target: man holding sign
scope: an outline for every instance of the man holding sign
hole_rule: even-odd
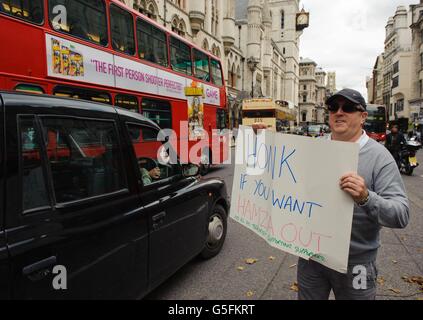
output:
[[[362,128],[367,117],[365,100],[359,92],[349,89],[344,89],[329,98],[327,103],[330,114],[331,140],[356,143],[360,145],[358,173],[346,173],[340,180],[340,188],[350,196],[355,203],[347,274],[343,274],[330,269],[312,260],[307,261],[300,258],[297,271],[300,300],[314,299],[319,300],[327,300],[332,289],[337,299],[346,299],[373,300],[376,296],[376,288],[377,270],[375,264],[378,249],[380,245],[380,231],[382,227],[395,228],[405,228],[409,220],[409,207],[404,185],[394,159],[384,147],[368,137]]]

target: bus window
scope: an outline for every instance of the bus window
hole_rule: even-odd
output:
[[[138,100],[136,97],[127,95],[116,95],[115,100],[115,106],[126,109],[130,111],[137,112],[139,111],[138,104]]]
[[[213,59],[211,59],[211,68],[213,79],[213,83],[218,86],[222,86],[223,84],[222,72],[220,63],[217,61]]]
[[[65,0],[49,0],[49,17],[51,25],[55,30],[67,33],[79,38],[105,46],[108,44],[108,36],[106,12],[103,0],[75,0],[71,1]],[[55,19],[57,14],[53,12],[55,7],[63,5],[66,9],[67,19]]]
[[[206,81],[210,81],[209,59],[208,55],[195,49],[194,50],[194,69],[195,77],[202,80]]]
[[[167,45],[166,33],[144,21],[145,20],[137,19],[137,32],[139,52],[139,58],[167,67],[168,66]]]
[[[227,116],[226,115],[226,111],[221,109],[217,109],[217,114],[216,112],[217,117],[216,126],[218,130],[222,130],[227,128],[226,121]]]
[[[91,90],[83,88],[70,87],[64,86],[56,86],[54,89],[53,94],[57,96],[66,97],[72,98],[103,103],[107,104],[111,104],[111,99],[109,94],[104,92]]]
[[[37,94],[43,94],[45,93],[43,89],[39,86],[38,85],[26,84],[19,84],[15,87],[15,91],[28,93]]]
[[[111,5],[110,8],[111,28],[112,38],[112,45],[115,50],[131,55],[135,55],[135,45],[133,23],[133,18],[131,14],[123,9],[115,5]]]
[[[144,116],[149,119],[156,123],[160,128],[165,129],[172,129],[172,122],[171,107],[169,102],[160,100],[146,99],[142,99],[142,109],[141,111]]]
[[[4,13],[24,20],[38,24],[41,24],[44,20],[43,0],[0,0],[0,13]]]
[[[170,44],[171,56],[171,65],[173,70],[183,73],[187,75],[192,75],[192,66],[190,48],[187,44],[171,36]]]

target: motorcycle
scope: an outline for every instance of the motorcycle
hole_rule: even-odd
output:
[[[412,175],[415,168],[419,166],[416,155],[417,151],[422,148],[422,144],[418,141],[417,140],[412,138],[413,139],[408,140],[404,146],[400,153],[400,172],[404,173],[410,176]]]

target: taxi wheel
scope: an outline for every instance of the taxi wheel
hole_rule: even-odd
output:
[[[208,231],[206,244],[203,250],[200,254],[200,257],[204,259],[209,259],[217,255],[221,250],[223,246],[226,237],[227,229],[227,213],[225,209],[220,205],[216,205],[213,210],[209,218],[208,225]]]

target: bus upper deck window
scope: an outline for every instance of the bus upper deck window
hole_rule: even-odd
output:
[[[115,5],[111,5],[110,8],[111,28],[112,38],[112,45],[115,50],[131,55],[135,55],[135,42],[134,37],[133,18],[131,13]]]
[[[49,17],[51,25],[55,30],[67,33],[79,38],[105,46],[108,44],[108,37],[106,11],[103,0],[75,0],[71,1],[65,0],[49,0]],[[66,13],[67,19],[55,19],[61,12],[56,13],[56,9],[62,7],[66,8]]]
[[[137,21],[137,33],[139,52],[139,58],[167,67],[168,65],[167,42],[166,33],[163,31],[153,26],[146,21],[139,19]]]
[[[206,81],[210,81],[209,59],[208,55],[202,52],[195,49],[194,50],[194,66],[195,74],[196,78]]]
[[[219,62],[213,59],[211,61],[211,66],[213,81],[214,84],[218,86],[222,86],[223,84],[223,80],[221,66]]]
[[[183,42],[171,36],[170,44],[171,56],[171,65],[173,70],[183,73],[187,75],[192,75],[192,67],[190,47]]]
[[[18,18],[32,22],[37,24],[41,24],[44,20],[43,0],[0,0],[0,13],[4,13]]]

